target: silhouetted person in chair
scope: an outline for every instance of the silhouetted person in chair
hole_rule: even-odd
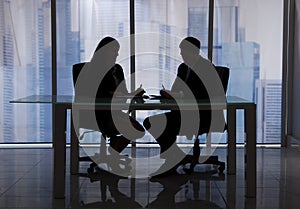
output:
[[[176,141],[177,135],[187,135],[188,139],[192,137],[191,135],[203,131],[203,134],[210,126],[211,114],[211,110],[199,111],[200,110],[190,111],[172,110],[172,111],[148,117],[143,122],[144,126],[152,135],[156,140],[160,146],[160,150],[161,154],[160,157],[166,160],[159,170],[152,175],[156,175],[173,173],[178,165],[187,163],[192,160],[192,156],[186,154],[177,146]],[[194,99],[194,101],[200,99],[209,101],[209,95],[203,81],[206,76],[198,76],[208,71],[216,70],[215,69],[212,63],[204,58],[199,54],[201,45],[200,41],[193,37],[187,37],[181,41],[179,46],[182,58],[184,62],[179,65],[176,78],[170,90],[163,89],[159,91],[162,98],[178,100],[189,100]],[[182,159],[180,163],[174,164],[174,158],[178,158]],[[165,124],[164,130],[160,127]],[[201,124],[200,121],[204,121]]]
[[[123,70],[120,65],[115,63],[118,53],[120,46],[118,42],[114,38],[106,37],[101,40],[96,49],[94,56],[91,60],[97,59],[97,51],[102,49],[105,45],[109,46],[107,50],[100,54],[106,58],[100,60],[107,61],[106,63],[103,63],[104,67],[111,67],[109,71],[106,74],[101,82],[97,92],[97,98],[103,98],[112,99],[113,96],[124,96],[129,95],[142,96],[145,92],[142,88],[138,88],[135,92],[129,93],[126,87]],[[143,127],[132,117],[125,113],[120,110],[114,110],[114,114],[116,115],[116,118],[112,119],[112,111],[96,111],[96,115],[99,127],[104,129],[105,133],[110,137],[110,146],[119,153],[129,144],[129,140],[135,140],[144,136],[145,132]],[[122,126],[122,130],[126,131],[129,130],[126,134],[120,131],[115,125],[116,122]],[[135,128],[136,130],[131,129]]]
[[[109,104],[115,100],[122,103],[126,101],[126,96],[142,96],[145,92],[141,87],[131,93],[128,92],[125,81],[123,69],[120,64],[116,64],[116,59],[119,54],[120,45],[118,41],[111,37],[104,37],[99,43],[90,61],[84,66],[82,71],[78,77],[76,84],[78,83],[76,90],[76,95],[94,98],[94,102],[104,101]],[[128,114],[121,110],[111,109],[109,110],[95,110],[96,121],[101,132],[105,134],[110,139],[110,152],[114,152],[114,150],[119,153],[123,151],[131,140],[135,140],[144,136],[145,132],[143,126]]]

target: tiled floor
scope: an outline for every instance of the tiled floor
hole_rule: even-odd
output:
[[[96,181],[92,182],[89,178],[69,174],[69,168],[66,172],[67,180],[66,198],[61,200],[52,200],[52,149],[0,149],[0,209],[13,208],[54,208],[112,208],[133,209],[138,208],[171,209],[179,208],[184,209],[202,208],[209,209],[231,208],[242,209],[293,209],[299,207],[300,184],[300,152],[283,148],[258,148],[257,153],[257,198],[244,198],[244,172],[243,168],[244,152],[243,148],[238,148],[237,175],[228,175],[220,176],[206,171],[204,167],[197,167],[203,173],[194,173],[190,175],[173,175],[166,178],[121,178],[112,174],[103,172],[94,176]],[[226,160],[226,148],[220,148],[216,150],[221,160]],[[81,173],[85,173],[88,163],[82,163],[80,169]],[[158,148],[147,148],[139,150],[147,153]]]

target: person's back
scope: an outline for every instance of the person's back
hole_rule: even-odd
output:
[[[172,85],[171,91],[175,91],[182,92],[182,99],[209,99],[209,97],[205,87],[202,81],[194,71],[193,67],[189,69],[188,65],[184,63],[182,63],[178,68],[178,72],[177,76],[183,80],[185,82],[174,82],[173,87]],[[187,75],[188,69],[190,70],[188,77]],[[187,86],[182,86],[185,85]]]
[[[200,100],[209,103],[210,101],[210,96],[207,89],[207,77],[210,72],[215,71],[213,64],[208,60],[204,58],[199,54],[201,45],[200,41],[192,37],[186,37],[180,44],[181,55],[184,62],[180,64],[178,68],[177,77],[172,87],[171,92],[181,92],[182,99],[196,102]],[[198,132],[203,133],[209,131],[211,118],[211,110],[200,110],[199,112],[189,111],[182,111],[174,114],[185,115],[185,118],[189,118],[191,119],[188,121],[181,120],[181,134],[186,135],[189,139],[194,134]],[[178,119],[180,116],[178,115]],[[200,124],[196,125],[193,124]]]

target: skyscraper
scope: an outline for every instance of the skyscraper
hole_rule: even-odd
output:
[[[11,12],[11,1],[1,1],[1,5],[0,9],[2,9],[1,14],[3,23],[3,28],[0,32],[2,32],[1,37],[2,44],[3,50],[2,58],[3,66],[3,73],[1,82],[3,86],[3,94],[1,95],[3,103],[1,109],[3,109],[2,120],[3,128],[2,133],[2,137],[1,135],[2,140],[7,139],[13,138],[14,119],[13,114],[13,110],[11,106],[7,101],[13,100],[13,83],[11,82],[13,79],[13,70],[15,55],[15,51],[9,50],[14,47],[14,33],[13,28],[9,26],[10,21],[8,12],[12,13]]]
[[[230,75],[228,87],[227,91],[227,95],[231,95],[238,96],[244,99],[255,102],[255,93],[256,95],[255,87],[255,83],[259,78],[259,46],[257,43],[249,42],[235,42],[231,43],[226,43],[222,44],[222,63],[226,66],[230,68]],[[243,144],[244,138],[244,131],[243,116],[244,118],[243,112],[238,112],[237,117],[238,122],[237,126],[238,142]]]
[[[257,128],[258,126],[257,133],[257,143],[278,143],[281,135],[281,107],[282,85],[281,80],[258,80],[256,84],[257,94]]]

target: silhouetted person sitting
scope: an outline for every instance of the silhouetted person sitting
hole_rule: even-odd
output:
[[[94,98],[92,102],[104,102],[110,104],[115,100],[118,102],[125,103],[126,98],[119,96],[142,96],[145,92],[142,88],[138,88],[135,92],[129,93],[127,89],[124,77],[124,73],[121,65],[115,63],[118,55],[120,46],[117,40],[111,37],[104,37],[99,43],[90,61],[85,65],[76,82],[76,96],[87,98]],[[135,140],[144,136],[145,132],[143,126],[132,117],[121,110],[111,109],[107,110],[95,110],[96,121],[101,132],[105,134],[110,139],[110,153],[114,150],[119,153],[123,151],[131,140]]]
[[[143,122],[144,126],[156,140],[160,146],[160,150],[161,154],[160,157],[166,160],[159,170],[152,175],[168,174],[174,172],[179,164],[184,164],[192,160],[192,156],[188,155],[188,156],[177,146],[176,141],[177,135],[187,135],[189,139],[192,134],[203,133],[209,129],[211,117],[211,110],[200,111],[198,110],[192,111],[172,110],[172,111],[148,117]],[[183,39],[179,46],[181,51],[181,55],[184,62],[179,65],[176,78],[172,86],[171,90],[162,89],[160,92],[162,98],[177,100],[193,100],[195,101],[200,99],[209,101],[209,96],[203,81],[206,77],[198,75],[206,75],[208,71],[216,70],[210,61],[203,58],[199,53],[201,44],[199,40],[193,37],[188,37]]]

